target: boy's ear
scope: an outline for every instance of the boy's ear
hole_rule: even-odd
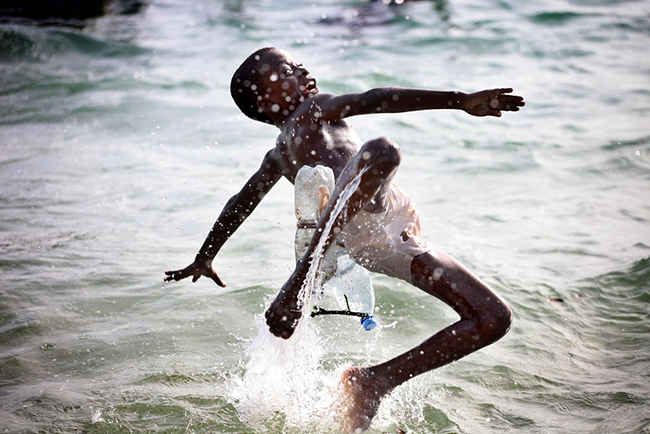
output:
[[[270,111],[272,103],[270,100],[264,98],[264,99],[259,100],[257,101],[257,105],[258,109],[260,109],[264,112]]]

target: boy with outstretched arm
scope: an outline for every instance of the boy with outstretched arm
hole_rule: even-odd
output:
[[[336,187],[305,254],[266,312],[267,324],[274,335],[288,340],[302,315],[299,293],[305,279],[322,232],[342,191],[358,173],[362,173],[358,186],[335,221],[324,248],[337,238],[343,241],[351,257],[365,268],[404,280],[445,302],[459,314],[460,320],[435,334],[413,349],[379,365],[346,370],[341,381],[340,420],[345,431],[360,431],[369,427],[382,398],[396,387],[415,376],[452,362],[500,339],[510,329],[511,310],[488,286],[448,254],[428,246],[418,238],[420,231],[419,215],[409,196],[391,183],[401,160],[400,148],[388,138],[381,137],[362,144],[345,118],[357,115],[439,109],[459,109],[475,116],[501,116],[501,111],[518,111],[524,104],[523,98],[512,94],[512,89],[492,89],[469,94],[405,88],[376,88],[365,92],[341,95],[320,94],[314,77],[287,52],[273,48],[264,48],[249,56],[234,74],[231,84],[231,94],[243,113],[255,120],[275,125],[280,131],[275,147],[266,154],[260,167],[239,192],[228,201],[192,264],[181,270],[167,272],[166,281],[207,276],[220,286],[225,286],[212,267],[212,261],[223,245],[257,206],[268,191],[283,177],[293,183],[298,170],[304,166],[324,165],[333,169]]]

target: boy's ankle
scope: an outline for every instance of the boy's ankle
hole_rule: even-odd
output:
[[[378,373],[371,368],[353,367],[345,371],[343,375],[343,380],[364,390],[364,392],[378,399],[380,399],[392,391],[395,387],[390,384],[389,378],[384,375]]]

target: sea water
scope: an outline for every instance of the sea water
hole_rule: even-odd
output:
[[[514,327],[502,340],[451,365],[408,382],[385,399],[369,432],[460,433],[639,433],[648,432],[650,300],[650,132],[648,128],[650,55],[649,1],[430,1],[391,6],[355,1],[168,1],[152,1],[139,15],[102,17],[68,26],[2,20],[0,30],[0,432],[337,432],[326,404],[346,366],[367,366],[395,357],[458,318],[451,309],[410,285],[373,274],[381,328],[370,334],[343,318],[313,318],[287,342],[267,334],[261,315],[294,268],[292,185],[281,180],[218,254],[213,266],[228,286],[224,289],[205,279],[162,284],[163,271],[189,265],[225,202],[242,187],[274,143],[277,131],[241,116],[228,94],[230,75],[244,58],[258,48],[271,45],[287,49],[316,76],[321,92],[359,92],[378,85],[468,90],[510,86],[528,102],[520,113],[504,113],[502,118],[474,118],[453,110],[350,118],[362,140],[387,135],[402,146],[403,161],[394,181],[413,196],[422,216],[423,238],[453,255],[495,289],[513,307]]]

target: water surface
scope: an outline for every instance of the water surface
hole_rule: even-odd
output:
[[[512,1],[420,2],[394,7],[336,0],[321,1],[157,1],[135,16],[108,16],[86,21],[84,28],[0,23],[0,429],[9,432],[338,432],[326,410],[340,374],[347,366],[377,363],[405,351],[457,318],[451,309],[406,284],[374,274],[380,328],[368,334],[350,318],[314,318],[291,341],[283,342],[267,334],[260,316],[292,270],[294,222],[291,184],[282,180],[220,252],[214,267],[228,286],[222,290],[209,281],[162,284],[163,271],[189,264],[225,202],[240,189],[275,141],[275,129],[246,119],[230,100],[228,88],[231,72],[255,49],[271,45],[288,49],[311,70],[323,92],[354,92],[380,85],[469,90],[510,86],[527,99],[526,109],[496,119],[472,118],[460,112],[426,112],[353,118],[352,122],[364,140],[386,134],[401,145],[404,160],[395,181],[415,198],[422,214],[424,238],[453,254],[491,285],[513,308],[515,319],[511,332],[501,341],[443,369],[416,378],[386,398],[370,432],[457,433],[644,433],[650,429],[649,283],[650,279],[650,90],[650,4],[646,1],[559,1],[535,5]]]

